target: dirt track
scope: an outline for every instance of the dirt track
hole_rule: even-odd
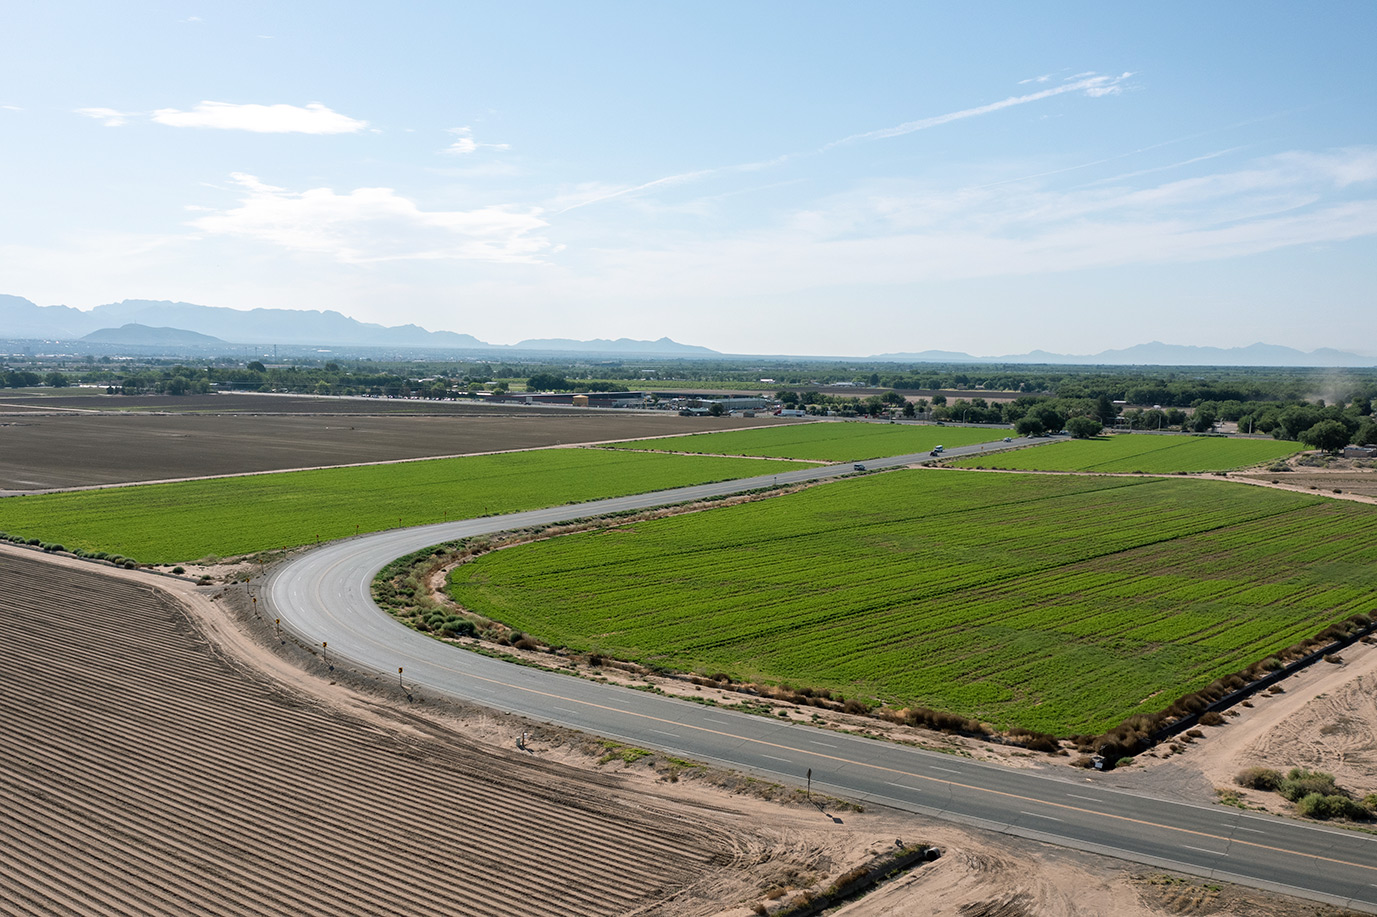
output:
[[[621,795],[614,781],[470,743],[404,711],[389,713],[390,729],[295,696],[222,658],[172,602],[147,587],[81,570],[62,571],[11,551],[0,554],[3,692],[0,696],[0,901],[1,914],[616,914],[667,900],[734,856],[733,838],[690,809],[641,796],[633,801]]]

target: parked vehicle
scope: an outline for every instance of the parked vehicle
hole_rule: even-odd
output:
[[[859,471],[865,471],[867,467],[863,464],[858,463],[853,466],[854,470]]]

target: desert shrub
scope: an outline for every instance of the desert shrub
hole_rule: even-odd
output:
[[[1202,715],[1199,721],[1203,726],[1215,726],[1222,725],[1225,721],[1224,717],[1219,712],[1211,711]]]
[[[1071,761],[1072,766],[1088,769],[1093,766],[1093,760],[1091,756],[1082,755]]]
[[[1128,756],[1119,758],[1114,765],[1115,769],[1129,766],[1135,763],[1135,758],[1131,756]]]
[[[1303,816],[1324,820],[1335,818],[1344,818],[1352,820],[1366,820],[1370,814],[1364,807],[1345,796],[1337,794],[1326,795],[1317,792],[1306,795],[1297,801],[1297,812]]]
[[[441,627],[442,633],[447,636],[461,636],[472,637],[477,635],[477,629],[473,623],[469,621],[455,618],[457,619],[446,620]]]
[[[137,561],[130,559],[125,559],[122,564],[123,568],[128,569],[135,569],[138,565]]]
[[[540,648],[541,644],[528,637],[524,636],[520,639],[515,641],[512,645],[516,648],[524,650],[536,650]]]
[[[181,575],[186,572],[184,567],[180,566],[175,566],[171,572],[176,575]]]
[[[1338,654],[1326,654],[1323,658],[1324,663],[1339,664],[1343,662],[1342,657]]]
[[[863,701],[858,699],[852,698],[844,702],[843,709],[846,713],[862,715],[870,713],[870,705]]]
[[[1054,754],[1061,751],[1060,742],[1056,737],[1050,734],[1038,732],[1020,727],[1014,727],[1008,731],[1012,742],[1026,749]]]
[[[1298,802],[1307,796],[1314,795],[1326,796],[1339,795],[1340,791],[1332,774],[1309,770],[1305,768],[1292,768],[1276,790],[1286,799],[1293,802]]]
[[[1249,767],[1239,772],[1234,779],[1235,783],[1246,788],[1269,791],[1277,791],[1283,780],[1282,774],[1275,770],[1262,767]]]
[[[938,711],[923,707],[913,707],[899,712],[896,718],[910,726],[921,726],[945,732],[972,735],[983,735],[987,733],[985,726],[976,720],[953,713]],[[864,704],[853,699],[846,702],[848,713],[853,704]]]
[[[1192,738],[1203,738],[1204,734],[1202,730],[1198,729],[1191,729],[1187,731],[1186,735]]]

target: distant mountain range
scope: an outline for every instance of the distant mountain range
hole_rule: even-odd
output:
[[[876,355],[873,360],[904,362],[1053,364],[1058,365],[1177,366],[1257,366],[1361,368],[1377,366],[1377,358],[1326,348],[1308,352],[1285,346],[1257,343],[1244,347],[1224,348],[1151,342],[1120,349],[1113,349],[1087,355],[1060,354],[1037,350],[1021,355],[980,356],[948,351],[927,351],[916,353],[895,353]]]
[[[555,339],[524,341],[514,345],[491,345],[467,334],[428,330],[413,324],[391,327],[361,322],[334,311],[271,309],[239,310],[168,301],[129,300],[98,306],[88,312],[65,306],[39,306],[22,297],[0,294],[0,338],[14,340],[54,340],[150,347],[184,345],[207,346],[218,342],[261,345],[417,348],[468,350],[607,353],[674,356],[719,355],[708,348],[681,344],[664,337],[656,341],[635,341],[630,339],[582,341]],[[198,339],[171,340],[169,333],[177,331],[197,335]]]
[[[239,310],[168,301],[126,300],[85,311],[65,306],[39,306],[22,297],[0,294],[0,340],[46,340],[129,347],[214,349],[216,345],[281,345],[300,348],[339,347],[477,351],[501,354],[575,353],[692,358],[730,356],[706,347],[681,344],[666,337],[651,341],[625,339],[608,340],[528,339],[513,345],[490,345],[468,334],[429,330],[413,324],[390,326],[361,322],[334,311],[275,309]],[[976,356],[967,353],[935,350],[875,355],[866,359],[878,362],[915,363],[1214,366],[1377,367],[1377,358],[1325,348],[1307,353],[1290,347],[1257,343],[1246,347],[1218,348],[1153,342],[1087,355],[1066,355],[1037,350],[1020,355]]]

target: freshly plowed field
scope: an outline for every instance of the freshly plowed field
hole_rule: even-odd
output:
[[[551,764],[473,746],[431,723],[406,731],[381,729],[342,711],[307,703],[219,656],[177,605],[149,589],[98,573],[58,569],[36,559],[0,551],[0,873],[0,915],[280,915],[284,914],[509,915],[621,914],[654,904],[702,878],[709,864],[729,859],[729,837],[704,824],[623,799],[603,780]]]
[[[264,414],[42,414],[13,412],[0,418],[0,491],[27,491],[101,484],[122,483],[524,449],[780,423],[778,418],[685,418],[671,412],[634,412],[535,408],[450,408],[441,416],[376,415],[344,416],[324,409],[346,407],[360,413],[393,404],[384,400],[324,401],[230,396],[208,399],[214,403],[229,402],[242,412],[246,401]],[[316,413],[284,414],[273,411],[288,405]]]

